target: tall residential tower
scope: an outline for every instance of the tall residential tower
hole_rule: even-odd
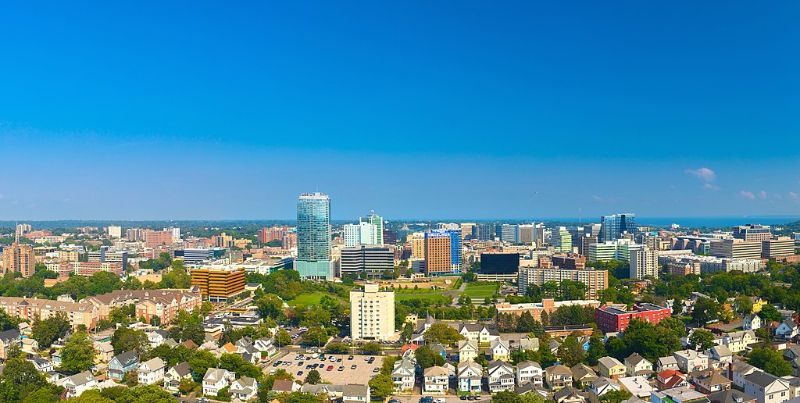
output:
[[[324,280],[329,280],[333,278],[333,273],[331,261],[331,235],[330,212],[330,199],[327,195],[320,193],[306,193],[299,197],[297,207],[297,247],[298,251],[295,266],[301,277],[305,279]]]

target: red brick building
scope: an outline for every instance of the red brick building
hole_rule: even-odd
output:
[[[599,329],[605,332],[615,332],[624,331],[628,326],[631,320],[636,319],[642,320],[650,323],[655,324],[666,318],[671,316],[671,309],[666,307],[662,307],[652,304],[646,303],[642,303],[634,306],[634,310],[630,311],[626,311],[623,307],[608,305],[601,306],[595,310],[595,321]]]

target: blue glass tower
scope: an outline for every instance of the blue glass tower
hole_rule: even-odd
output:
[[[297,237],[298,253],[295,267],[303,279],[328,280],[333,278],[331,259],[330,199],[327,195],[320,193],[306,193],[299,197],[297,207]]]

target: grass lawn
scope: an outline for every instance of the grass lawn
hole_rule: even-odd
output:
[[[467,284],[464,294],[468,296],[474,300],[477,299],[483,299],[487,297],[491,297],[495,295],[499,287],[499,283],[489,282],[473,282]]]
[[[443,295],[443,290],[413,289],[402,289],[398,290],[395,290],[395,299],[398,301],[403,301],[415,299],[426,300],[432,302],[441,300],[443,303],[445,300],[449,301],[450,299]]]
[[[310,293],[302,294],[298,295],[295,299],[288,301],[287,304],[293,307],[300,306],[314,305],[319,304],[321,299],[327,293],[319,292]]]

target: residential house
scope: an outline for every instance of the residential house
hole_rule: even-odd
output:
[[[487,372],[488,382],[488,386],[491,393],[494,393],[502,391],[513,391],[515,383],[515,377],[514,368],[508,363],[501,361],[491,361],[488,366]]]
[[[675,369],[668,369],[658,373],[656,377],[656,386],[658,390],[664,390],[688,386],[688,384],[686,375]]]
[[[479,351],[477,343],[470,340],[460,340],[458,343],[459,358],[459,362],[462,362],[474,360],[478,357]]]
[[[626,367],[616,359],[612,357],[606,356],[608,357],[603,357],[598,360],[598,371],[600,376],[607,377],[612,379],[616,379],[620,377],[625,375],[626,371]]]
[[[33,356],[27,359],[27,361],[31,362],[34,366],[38,372],[45,373],[51,372],[54,368],[52,362],[46,359],[39,356]]]
[[[150,331],[146,332],[147,338],[151,348],[155,348],[164,343],[169,337],[169,335],[167,331],[160,329]]]
[[[713,347],[708,350],[708,354],[710,361],[711,366],[715,368],[727,368],[732,361],[733,357],[733,353],[726,346],[722,345],[718,345]]]
[[[781,403],[791,398],[789,382],[775,376],[762,371],[756,371],[744,377],[744,392],[755,397],[757,403]]]
[[[552,398],[555,403],[587,403],[587,398],[583,395],[576,389],[570,386],[561,389],[554,393]]]
[[[661,372],[667,370],[679,370],[677,361],[674,356],[668,356],[666,357],[661,357],[657,360],[656,367],[656,372]]]
[[[709,370],[697,371],[690,374],[690,381],[695,387],[695,389],[704,393],[709,394],[715,392],[731,389],[732,381],[717,371],[712,369],[707,369]]]
[[[271,390],[277,393],[290,393],[295,392],[301,389],[301,385],[291,380],[285,379],[279,379],[274,381],[273,386]]]
[[[614,382],[611,378],[601,377],[593,381],[587,390],[597,396],[601,396],[607,392],[618,391],[621,389],[618,383]]]
[[[138,368],[138,383],[144,385],[149,385],[161,382],[164,377],[165,365],[162,359],[158,357],[152,359],[140,364]]]
[[[64,387],[65,391],[65,398],[71,398],[79,396],[85,391],[97,388],[97,382],[96,380],[90,371],[85,371],[74,375],[60,379],[58,382],[60,386]]]
[[[791,344],[786,347],[783,351],[783,357],[792,365],[793,371],[793,375],[800,376],[800,345],[795,344]]]
[[[707,369],[709,366],[709,357],[703,353],[688,349],[674,352],[673,355],[677,361],[678,367],[682,372],[687,373]]]
[[[680,387],[659,391],[655,391],[651,394],[649,402],[653,403],[704,403],[708,402],[707,396],[704,394],[688,387]]]
[[[622,377],[618,379],[622,389],[626,390],[634,396],[641,398],[649,398],[655,390],[644,376],[632,376],[628,377]]]
[[[470,360],[471,361],[464,361],[459,363],[457,368],[458,388],[459,392],[476,393],[480,394],[481,390],[483,370],[482,366]]]
[[[273,343],[272,339],[266,338],[256,339],[253,344],[256,349],[261,353],[261,359],[263,360],[277,353],[277,349]]]
[[[107,363],[114,357],[114,353],[113,347],[110,342],[94,342],[95,354],[94,361],[96,364],[103,363]]]
[[[744,361],[739,359],[735,359],[732,363],[729,368],[728,374],[728,378],[732,380],[733,384],[740,389],[744,391],[746,382],[745,377],[755,372],[760,370]]]
[[[709,394],[708,397],[710,403],[756,403],[756,398],[741,391],[734,389],[728,389]]]
[[[539,339],[535,337],[524,337],[519,340],[518,349],[523,351],[528,350],[533,351],[537,351],[539,348]]]
[[[754,330],[758,329],[762,327],[762,322],[761,317],[755,314],[751,314],[745,316],[742,321],[742,328],[745,330]]]
[[[492,360],[499,361],[509,361],[510,357],[510,348],[507,342],[499,338],[491,340],[490,349]]]
[[[449,383],[449,372],[446,368],[439,366],[433,366],[424,370],[423,375],[423,393],[438,394],[444,394],[447,392]]]
[[[790,320],[785,320],[775,329],[774,333],[775,337],[780,339],[789,340],[798,335],[800,331],[798,327],[795,323]]]
[[[370,393],[370,389],[368,385],[358,384],[349,384],[344,386],[342,394],[342,403],[369,403],[371,398]]]
[[[725,334],[718,340],[720,345],[725,345],[733,354],[738,353],[746,350],[749,345],[757,343],[758,339],[755,335],[754,331],[750,330],[742,331]]]
[[[517,364],[517,385],[521,386],[529,382],[538,387],[543,387],[543,371],[539,363],[532,361],[524,361]]]
[[[204,396],[216,396],[221,389],[228,387],[235,378],[235,374],[224,369],[214,368],[209,368],[203,378],[202,383],[202,392]]]
[[[594,370],[588,366],[582,363],[580,363],[575,365],[570,369],[572,373],[573,382],[577,384],[585,386],[590,384],[598,378],[598,377]]]
[[[108,377],[117,381],[123,381],[126,374],[137,369],[139,362],[136,351],[127,351],[115,356],[109,361],[108,368]]]
[[[466,323],[462,323],[457,331],[466,339],[474,342],[480,345],[489,345],[492,340],[499,338],[499,333],[497,329],[493,327],[478,323],[470,324]]]
[[[415,364],[411,358],[404,358],[395,362],[391,375],[394,386],[394,390],[398,392],[412,391],[415,383]]]
[[[229,391],[232,398],[244,402],[246,402],[252,399],[257,395],[258,389],[258,382],[254,379],[250,377],[241,377],[233,382],[230,386]]]
[[[626,376],[649,375],[653,373],[653,367],[652,363],[637,353],[633,353],[625,358]]]
[[[7,350],[13,345],[21,346],[21,341],[20,332],[16,329],[12,329],[0,332],[0,359],[7,360]]]
[[[551,366],[545,369],[545,381],[551,390],[557,390],[563,388],[572,384],[572,372],[568,367],[559,364]]]
[[[163,388],[173,394],[178,392],[182,380],[186,379],[191,380],[192,378],[191,371],[188,362],[182,362],[166,371],[164,377]]]

